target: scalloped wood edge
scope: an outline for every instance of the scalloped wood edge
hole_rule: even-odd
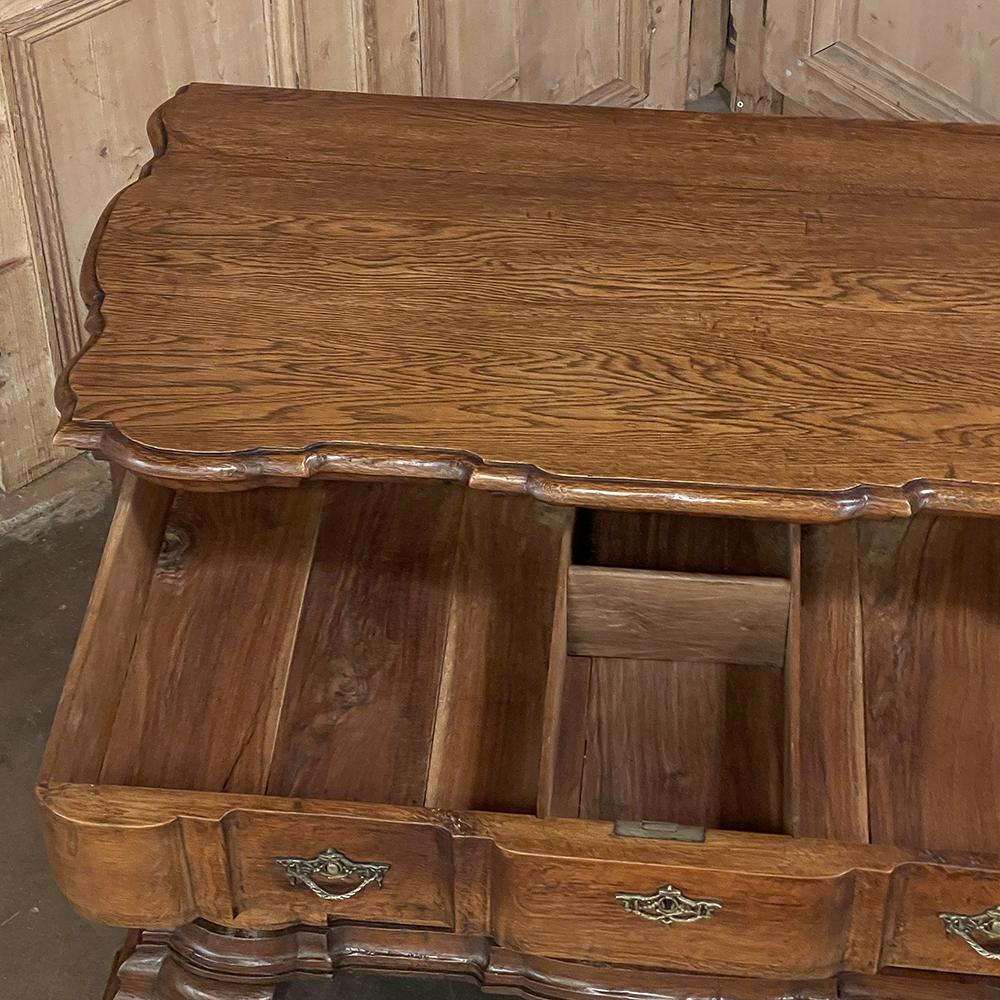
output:
[[[621,966],[598,966],[528,955],[500,948],[481,937],[438,932],[345,926],[327,928],[297,927],[262,937],[228,936],[207,923],[195,923],[170,931],[135,931],[122,953],[107,995],[114,1000],[154,1000],[207,995],[201,989],[219,989],[219,996],[274,996],[279,983],[298,977],[332,977],[347,971],[465,981],[491,993],[511,994],[533,1000],[582,1000],[599,997],[615,1000],[835,1000],[941,1000],[957,996],[955,977],[922,972],[886,975],[843,974],[822,980],[761,980],[642,970]],[[971,1000],[994,995],[989,979],[963,976],[961,995]]]
[[[80,290],[89,311],[84,325],[88,340],[59,376],[54,395],[61,418],[53,439],[56,444],[89,451],[142,477],[175,488],[194,490],[235,490],[269,486],[294,486],[306,480],[327,478],[428,479],[459,481],[474,489],[531,496],[545,503],[593,508],[738,517],[807,523],[831,523],[857,518],[883,519],[906,518],[922,511],[975,516],[1000,516],[1000,485],[917,478],[898,486],[863,484],[837,491],[813,491],[698,483],[585,478],[549,473],[530,464],[495,463],[469,452],[345,442],[322,442],[303,449],[262,448],[236,452],[177,452],[154,448],[131,438],[112,422],[74,419],[77,399],[69,380],[74,366],[98,341],[105,324],[102,308],[104,293],[97,276],[96,256],[106,225],[118,199],[130,185],[114,196],[101,214],[87,248],[81,269]],[[154,111],[146,126],[153,154],[132,184],[142,183],[167,150],[168,137],[162,116],[169,100]]]

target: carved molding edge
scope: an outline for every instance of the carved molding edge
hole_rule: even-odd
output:
[[[467,980],[490,992],[512,993],[533,1000],[642,1000],[911,1000],[917,995],[928,1000],[953,1000],[956,978],[942,974],[847,975],[812,981],[763,980],[711,976],[594,965],[529,956],[494,947],[487,939],[444,932],[353,926],[325,928],[293,928],[278,932],[236,936],[201,921],[173,931],[140,931],[129,942],[107,998],[116,1000],[272,1000],[280,984],[290,979],[331,976],[343,970]],[[997,994],[987,978],[963,977],[961,991],[966,1000],[984,1000]]]
[[[74,366],[100,338],[105,323],[102,308],[104,294],[96,275],[96,252],[115,204],[128,185],[112,199],[100,217],[85,253],[80,288],[88,307],[86,343],[61,372],[54,394],[61,419],[54,440],[57,445],[86,449],[142,477],[174,488],[220,490],[252,488],[267,485],[293,485],[312,478],[368,478],[431,479],[463,482],[471,488],[499,493],[524,494],[550,504],[621,510],[638,510],[755,518],[806,523],[831,523],[857,518],[905,518],[924,510],[937,513],[1000,516],[1000,485],[918,478],[899,486],[865,484],[838,491],[789,490],[714,484],[583,478],[546,472],[531,465],[489,462],[471,452],[324,441],[304,449],[257,448],[247,451],[192,454],[161,449],[136,441],[111,422],[74,419],[77,399],[69,381]],[[133,184],[142,183],[166,151],[167,137],[162,115],[169,101],[153,112],[146,127],[153,153]]]
[[[125,958],[118,971],[120,986],[114,1000],[172,1000],[189,995],[177,987],[178,982],[190,983],[190,997],[206,995],[193,991],[216,983],[219,996],[270,997],[269,989],[291,978],[334,974],[342,970],[466,979],[488,990],[500,990],[539,1000],[574,1000],[599,994],[607,1000],[783,1000],[837,1000],[838,986],[835,980],[800,983],[703,976],[598,966],[526,956],[493,947],[486,939],[446,933],[348,926],[325,929],[301,928],[254,936],[233,936],[204,923],[194,923],[173,932],[140,932],[134,951]]]

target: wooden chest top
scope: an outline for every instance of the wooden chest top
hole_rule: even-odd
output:
[[[918,508],[1000,514],[1000,283],[1000,129],[988,126],[800,120],[273,90],[195,84],[166,104],[150,122],[156,155],[140,181],[120,194],[98,226],[83,276],[94,339],[63,380],[61,443],[98,449],[148,477],[214,488],[344,474],[467,479],[471,485],[582,505],[728,513],[801,520],[907,515]]]

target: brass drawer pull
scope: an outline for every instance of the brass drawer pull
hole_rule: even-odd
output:
[[[987,909],[979,914],[971,915],[942,912],[938,914],[944,925],[947,936],[958,936],[968,944],[981,957],[992,960],[1000,960],[1000,905]],[[978,935],[993,946],[993,950],[977,940],[973,935]]]
[[[723,906],[720,901],[707,899],[703,900],[690,899],[679,889],[667,884],[651,895],[632,893],[617,893],[615,897],[622,905],[626,911],[642,918],[660,922],[668,926],[675,923],[687,923],[710,918]]]
[[[382,887],[384,877],[391,866],[387,863],[353,861],[337,850],[330,848],[309,859],[292,857],[275,859],[276,863],[285,869],[292,883],[305,886],[322,899],[330,901],[346,900],[358,894],[368,886],[373,884]],[[332,881],[345,881],[356,878],[361,881],[351,889],[341,893],[330,893],[317,883],[316,877]]]

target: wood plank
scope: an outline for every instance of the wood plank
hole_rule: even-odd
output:
[[[731,11],[736,37],[734,64],[734,84],[731,92],[732,100],[732,110],[743,113],[766,114],[781,114],[782,94],[773,87],[765,75],[767,6],[766,0],[731,0]]]
[[[645,512],[597,511],[581,512],[575,561],[605,566],[698,573],[780,577],[788,575],[789,548],[786,526],[776,523],[724,517],[696,517]]]
[[[567,657],[567,648],[569,571],[572,553],[573,525],[572,520],[562,536],[556,573],[556,590],[550,646],[542,729],[542,740],[536,812],[541,817],[552,815],[576,815],[571,811],[566,813],[567,803],[578,802],[579,770],[578,761],[582,759],[582,723],[586,694],[580,695],[579,686],[589,684],[589,662],[583,670]],[[570,772],[566,773],[567,761]]]
[[[771,832],[780,832],[782,819],[781,780],[783,692],[781,670],[710,663],[661,662],[603,658],[594,660],[590,681],[579,813],[582,818],[653,820]]]
[[[728,0],[692,0],[689,51],[688,55],[687,100],[693,101],[710,93],[723,81],[727,30],[730,5]]]
[[[432,732],[452,589],[452,573],[465,490],[450,484],[384,484],[330,483],[304,603],[268,787],[270,794],[423,804]]]
[[[676,573],[603,567],[571,566],[569,577],[568,612],[568,649],[571,655],[581,656],[690,661],[708,661],[781,666],[784,662],[790,586],[785,579]]]
[[[471,494],[467,497],[463,514],[426,797],[427,805],[451,809],[471,808],[534,812],[537,800],[545,698],[560,573],[560,553],[572,524],[571,511],[522,498]]]
[[[160,548],[167,513],[173,498],[173,492],[128,474],[124,478],[114,516],[52,728],[39,780],[97,782],[126,680],[133,646],[142,627],[144,611]]]
[[[802,527],[801,595],[799,605],[797,712],[797,766],[789,777],[791,802],[789,832],[798,836],[823,837],[861,843],[868,842],[868,793],[865,748],[864,691],[864,658],[859,569],[859,544],[856,524]]]
[[[1000,522],[993,520],[921,517],[909,522],[873,524],[860,531],[861,592],[871,840],[937,850],[998,851],[1000,836],[995,818],[1000,812],[1000,785],[995,778],[1000,754],[1000,688],[995,671],[1000,642]]]
[[[552,816],[575,817],[580,815],[583,772],[587,749],[587,718],[592,670],[592,660],[582,657],[566,657],[562,669],[555,673],[555,683],[551,667],[544,726],[543,749],[537,815],[543,818]]]
[[[163,546],[150,583],[149,592],[99,779],[108,784],[131,784],[254,793],[265,790],[281,704],[324,497],[322,488],[310,487],[294,490],[264,490],[218,494],[178,493],[167,518]]]

